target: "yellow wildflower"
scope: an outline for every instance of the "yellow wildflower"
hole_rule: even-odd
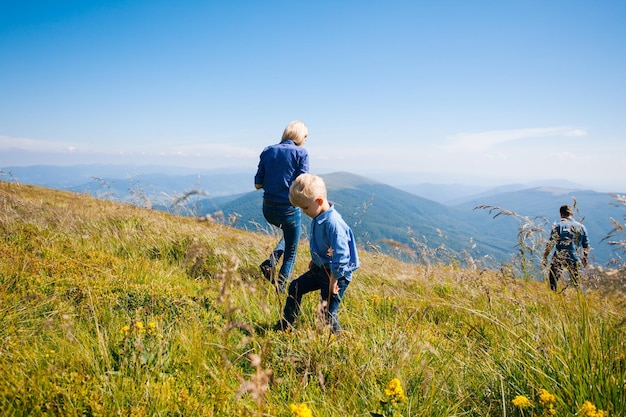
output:
[[[148,335],[155,335],[156,333],[156,323],[153,321],[152,321],[148,323],[147,327],[147,331]]]
[[[135,322],[134,326],[136,330],[140,333],[146,332],[145,331],[145,329],[143,323],[140,321],[136,322]]]
[[[521,409],[531,407],[531,405],[532,405],[530,401],[527,397],[521,395],[517,395],[512,401],[513,405]]]
[[[548,391],[544,389],[540,389],[538,395],[539,393],[539,401],[542,406],[547,407],[548,407],[556,402],[556,398],[555,395],[549,393]]]
[[[587,416],[593,414],[591,413],[595,413],[596,409],[595,405],[588,401],[587,401],[583,404],[582,408],[581,413],[583,416]]]
[[[290,404],[290,409],[294,417],[312,417],[312,412],[305,403],[301,403],[299,404]]]
[[[128,335],[130,332],[130,327],[127,325],[126,325],[122,327],[119,332],[123,335]]]
[[[384,391],[385,395],[389,398],[392,403],[405,401],[406,399],[400,380],[395,378],[389,382],[388,387]]]
[[[581,413],[581,417],[603,417],[608,416],[608,412],[605,412],[601,410],[597,410],[596,406],[589,401],[585,401],[585,402],[582,407]]]
[[[557,415],[555,407],[556,401],[556,396],[550,393],[544,389],[540,389],[538,393],[540,407],[543,409],[542,416],[553,416]]]

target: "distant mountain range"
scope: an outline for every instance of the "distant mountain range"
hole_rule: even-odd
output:
[[[550,187],[539,187],[499,193],[491,195],[484,193],[480,196],[455,205],[445,205],[369,179],[347,173],[322,174],[329,188],[329,196],[363,245],[375,248],[380,247],[387,252],[395,250],[403,253],[409,247],[416,258],[426,245],[433,254],[437,250],[444,256],[450,253],[469,254],[474,260],[488,257],[497,262],[506,262],[515,253],[519,227],[527,221],[544,228],[546,238],[552,224],[559,219],[558,208],[564,204],[575,205],[578,211],[575,217],[582,220],[587,227],[593,249],[592,258],[596,263],[605,264],[611,259],[613,251],[602,239],[612,229],[611,218],[622,219],[626,211],[626,207],[615,207],[615,200],[609,194],[583,190],[572,190]],[[244,194],[234,199],[217,203],[224,216],[238,219],[235,227],[251,229],[268,227],[261,214],[262,190]]]
[[[611,218],[623,221],[626,207],[614,205],[615,199],[606,193],[557,187],[528,187],[513,185],[489,190],[479,187],[443,186],[437,195],[435,184],[422,185],[430,195],[449,202],[444,204],[406,190],[419,190],[420,186],[397,188],[363,177],[343,172],[323,175],[328,186],[330,199],[354,231],[361,245],[368,249],[394,253],[400,257],[412,260],[428,257],[468,257],[506,263],[515,252],[519,226],[524,223],[524,216],[547,229],[558,219],[558,207],[563,204],[576,204],[578,211],[576,217],[582,219],[588,230],[593,249],[592,258],[596,264],[605,264],[613,257],[613,249],[601,241],[612,228]],[[252,191],[253,173],[215,172],[194,173],[157,167],[86,166],[72,167],[0,167],[0,179],[90,194],[96,197],[138,204],[148,200],[153,208],[185,215],[213,215],[219,212],[226,222],[237,228],[261,231],[271,230],[261,214],[262,190]],[[499,209],[506,210],[507,215],[498,215]],[[306,215],[304,223],[308,226]]]
[[[158,166],[108,165],[51,166],[40,165],[28,167],[10,167],[0,168],[0,179],[53,188],[86,193],[99,198],[115,199],[121,201],[129,201],[141,194],[154,202],[165,204],[192,190],[200,190],[211,196],[223,196],[246,192],[253,189],[253,174],[225,170],[213,171],[209,170],[201,171],[189,169]]]
[[[502,185],[495,187],[478,186],[457,184],[438,184],[428,183],[401,185],[396,187],[400,189],[441,203],[447,205],[456,205],[482,197],[487,197],[498,194],[519,191],[533,188],[549,186],[562,189],[578,190],[582,188],[580,185],[566,180],[550,180],[541,182],[510,184]]]

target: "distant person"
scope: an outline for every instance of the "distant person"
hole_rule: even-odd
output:
[[[290,190],[290,198],[293,205],[301,207],[305,214],[312,218],[310,233],[310,249],[311,259],[308,271],[292,281],[289,285],[287,298],[284,308],[283,316],[275,326],[275,330],[285,330],[293,325],[299,313],[302,296],[307,293],[320,290],[321,300],[325,305],[326,319],[335,334],[341,333],[342,328],[338,319],[337,312],[346,290],[352,279],[353,272],[359,268],[359,261],[353,232],[333,206],[327,199],[327,191],[323,178],[310,174],[302,174],[292,184]]]
[[[554,224],[544,252],[543,265],[547,265],[548,258],[554,247],[556,247],[550,266],[549,274],[550,288],[555,292],[557,288],[557,282],[562,275],[563,270],[567,270],[574,284],[578,287],[580,282],[580,263],[584,267],[587,265],[589,252],[590,251],[586,227],[579,222],[573,219],[573,210],[571,206],[567,205],[560,206],[560,222]],[[578,255],[578,248],[582,246],[582,260]]]
[[[288,124],[284,131],[280,142],[265,148],[260,155],[260,160],[254,180],[256,189],[264,189],[262,209],[264,218],[271,224],[282,229],[282,237],[267,259],[260,266],[263,276],[275,285],[279,292],[284,292],[287,283],[292,273],[296,259],[298,245],[301,233],[301,210],[290,203],[289,196],[289,187],[298,176],[309,171],[309,161],[308,152],[303,146],[308,138],[308,127],[301,121],[297,120]],[[277,277],[276,267],[283,254],[284,258]]]

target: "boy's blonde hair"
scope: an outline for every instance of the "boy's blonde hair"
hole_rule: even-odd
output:
[[[322,178],[318,176],[309,173],[305,173],[300,175],[295,179],[290,187],[290,191],[289,195],[291,204],[298,207],[306,206],[312,201],[318,198],[322,198],[327,201],[327,188]]]
[[[295,120],[288,124],[283,133],[281,140],[281,142],[285,140],[292,140],[297,146],[302,146],[308,137],[308,130],[307,126],[303,122],[299,120]]]

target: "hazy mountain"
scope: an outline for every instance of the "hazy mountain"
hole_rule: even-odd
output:
[[[210,196],[223,196],[239,194],[253,189],[253,174],[223,170],[207,170],[203,171],[183,168],[158,166],[110,165],[42,166],[0,168],[2,179],[57,189],[88,193],[92,196],[122,201],[131,201],[141,195],[159,203],[166,203],[192,190],[200,190]]]
[[[491,189],[489,187],[481,186],[471,186],[459,184],[447,184],[425,183],[421,183],[419,184],[414,184],[400,185],[397,188],[410,193],[447,205],[468,197],[473,196]]]
[[[474,185],[454,184],[441,184],[431,183],[409,184],[398,186],[397,188],[446,205],[457,205],[466,202],[503,193],[523,190],[545,186],[572,189],[582,189],[580,185],[567,180],[546,180],[538,182],[511,184],[507,184],[494,187],[490,187]]]

